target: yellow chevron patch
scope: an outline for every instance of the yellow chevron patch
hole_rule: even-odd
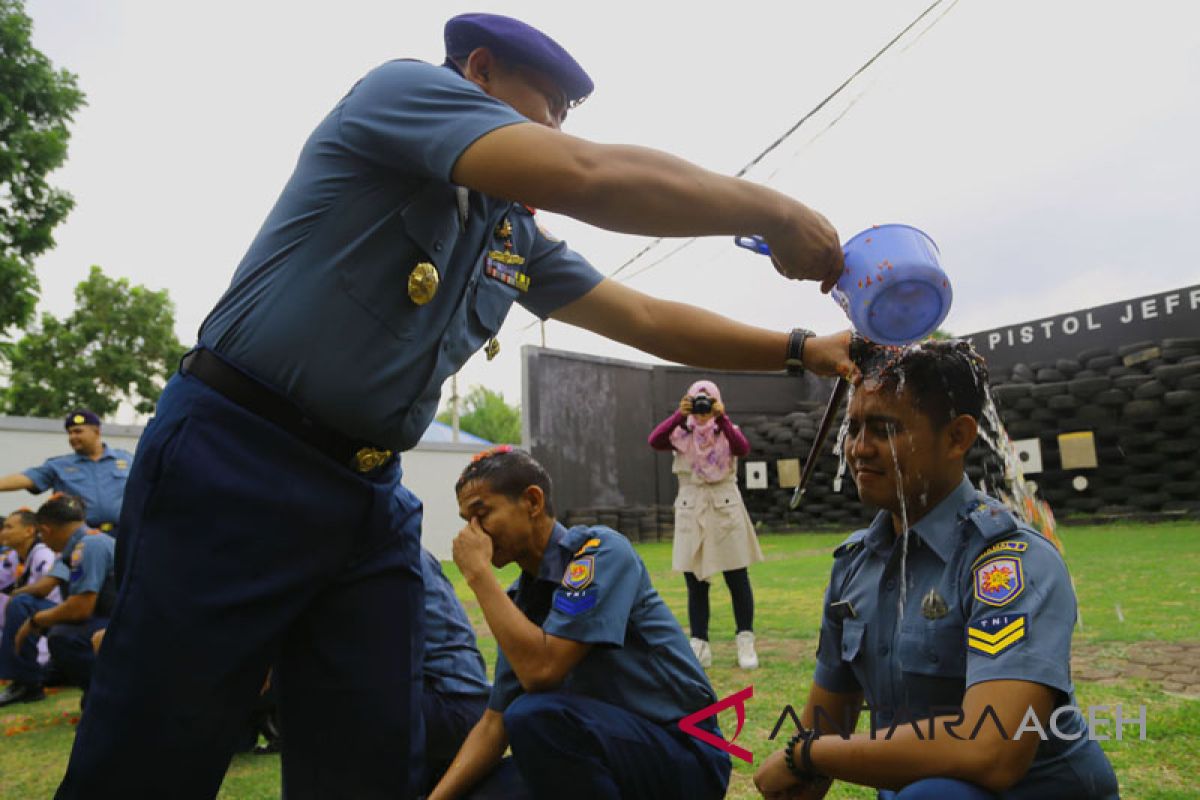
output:
[[[1026,638],[1027,628],[1027,614],[999,614],[977,620],[968,625],[968,649],[991,657],[995,657]]]

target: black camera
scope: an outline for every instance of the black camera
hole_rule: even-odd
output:
[[[701,394],[691,398],[692,413],[696,415],[708,414],[713,412],[713,400],[707,395]]]

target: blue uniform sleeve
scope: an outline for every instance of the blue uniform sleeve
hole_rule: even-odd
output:
[[[508,105],[490,96],[449,69],[417,61],[396,60],[381,65],[362,78],[342,101],[339,111],[340,130],[347,145],[362,158],[414,175],[448,181],[453,167],[462,152],[479,138],[500,127],[529,121]]]
[[[517,677],[502,652],[498,652],[495,671],[487,708],[502,714],[512,702],[524,692]]]
[[[58,476],[57,472],[53,465],[53,459],[49,459],[40,466],[29,468],[22,473],[33,481],[34,487],[31,491],[36,494],[55,486]]]
[[[858,692],[861,688],[848,661],[843,658],[843,650],[852,658],[858,654],[863,633],[863,623],[851,619],[849,628],[830,608],[834,601],[833,590],[833,575],[826,590],[813,681],[822,688],[832,692],[843,693]]]
[[[1005,679],[1036,682],[1063,692],[1070,692],[1070,642],[1076,618],[1076,599],[1065,564],[1054,546],[1036,534],[1030,532],[1011,548],[992,552],[976,560],[969,575],[972,595],[968,602],[966,687],[985,681]]]
[[[72,565],[70,574],[69,595],[76,595],[91,592],[100,592],[113,569],[113,551],[97,536],[85,536],[81,541],[82,553],[78,563]]]
[[[71,570],[67,565],[63,556],[59,555],[55,560],[49,571],[49,576],[65,584],[69,582],[71,577]]]
[[[536,227],[528,271],[530,278],[530,289],[518,298],[518,302],[529,311],[544,320],[558,309],[583,296],[603,280],[603,276],[584,257],[572,250],[542,227],[539,221]]]
[[[554,592],[550,611],[542,627],[546,633],[583,643],[614,646],[623,646],[630,614],[638,597],[644,569],[640,560],[627,540],[618,534],[611,533],[591,540],[568,564],[559,585]]]

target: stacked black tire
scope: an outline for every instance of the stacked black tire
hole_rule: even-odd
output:
[[[569,527],[576,525],[603,525],[618,531],[634,542],[650,542],[671,539],[673,534],[673,511],[671,507],[649,506],[631,506],[627,507],[603,507],[570,509],[561,514],[561,521]]]
[[[1029,476],[1059,517],[1116,517],[1130,515],[1200,514],[1200,338],[1179,338],[1131,343],[1113,350],[1095,348],[1080,352],[1074,358],[1015,365],[1010,369],[994,371],[992,378],[993,393],[1002,418],[1012,439],[1039,439],[1044,471]],[[1063,470],[1058,447],[1058,434],[1089,430],[1095,435],[1098,465],[1095,469]],[[995,473],[996,465],[977,447],[967,468],[972,477]],[[1078,488],[1073,483],[1081,476],[1087,481]]]

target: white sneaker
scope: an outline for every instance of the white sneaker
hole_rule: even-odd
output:
[[[707,640],[692,637],[690,640],[692,650],[700,664],[704,669],[712,666],[712,653],[710,645]]]
[[[755,648],[755,637],[753,632],[749,631],[740,631],[736,637],[736,641],[739,667],[743,669],[758,669],[759,663]]]

